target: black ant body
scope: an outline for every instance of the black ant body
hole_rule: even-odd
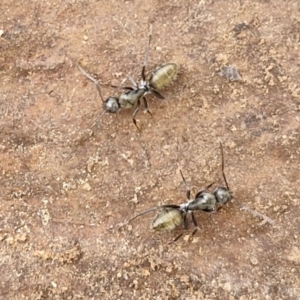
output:
[[[140,108],[141,100],[142,99],[147,112],[151,115],[145,96],[150,93],[154,94],[157,98],[164,99],[164,97],[157,91],[164,88],[170,84],[176,78],[177,74],[177,65],[174,63],[169,63],[162,65],[155,70],[151,75],[149,81],[146,80],[146,67],[148,63],[148,59],[151,39],[151,32],[149,36],[149,41],[144,62],[142,69],[141,74],[142,79],[139,84],[134,81],[131,76],[129,77],[135,88],[129,87],[121,87],[122,90],[127,90],[121,94],[120,97],[110,97],[104,100],[102,96],[100,85],[98,81],[85,71],[82,67],[77,64],[77,66],[81,73],[94,82],[96,86],[101,99],[103,103],[103,111],[99,118],[101,118],[104,113],[116,113],[123,108],[127,109],[136,106],[134,111],[132,115],[132,119],[135,126],[139,129],[135,118]],[[119,88],[118,86],[111,85],[111,87]]]
[[[224,170],[224,159],[222,143],[220,141],[220,147],[222,163],[221,165],[223,180],[224,178],[225,187],[217,187],[212,194],[208,190],[214,183],[211,184],[204,189],[199,191],[195,196],[195,198],[191,198],[191,191],[181,171],[180,172],[186,188],[186,195],[188,202],[179,205],[173,204],[168,204],[157,207],[151,208],[140,213],[128,221],[128,223],[141,216],[155,210],[159,210],[158,214],[152,222],[152,228],[157,231],[162,232],[167,231],[171,231],[183,223],[184,229],[188,229],[188,214],[191,214],[193,225],[194,223],[195,228],[192,234],[193,236],[199,228],[194,212],[200,210],[211,213],[216,212],[232,199],[234,198],[228,184]],[[255,215],[264,218],[267,222],[274,223],[271,219],[261,213],[251,209],[240,202],[238,202],[243,208],[248,210]],[[180,238],[184,234],[182,233],[171,242],[174,242]]]

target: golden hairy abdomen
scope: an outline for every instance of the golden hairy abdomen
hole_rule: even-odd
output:
[[[152,228],[157,231],[162,231],[160,232],[167,231],[171,231],[173,230],[182,223],[183,219],[182,217],[182,213],[177,209],[171,208],[163,208],[154,220],[152,224]]]
[[[176,78],[178,69],[176,64],[174,63],[167,63],[157,68],[152,74],[150,80],[150,85],[153,89],[158,90],[162,89],[166,87],[171,84],[174,79]]]

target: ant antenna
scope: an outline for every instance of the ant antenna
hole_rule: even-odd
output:
[[[222,172],[223,178],[225,182],[227,190],[229,190],[228,182],[227,182],[224,170],[224,158],[223,149],[222,142],[220,142],[220,146],[221,154],[222,164],[221,169],[222,167]]]
[[[101,99],[103,103],[105,102],[101,92],[101,90],[100,86],[99,81],[98,81],[89,74],[77,63],[76,64],[77,68],[81,71],[82,74],[95,83],[97,89]],[[103,115],[102,113],[101,116]]]
[[[96,83],[95,81],[96,87],[97,89],[101,99],[103,103],[105,102],[101,92],[100,86],[98,80]]]
[[[180,173],[184,183],[185,184],[186,192],[187,199],[189,200],[191,199],[190,197],[191,191],[189,186],[186,181],[186,180],[183,175],[182,171],[180,169]]]

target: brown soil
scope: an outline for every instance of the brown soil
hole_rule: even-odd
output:
[[[299,200],[300,170],[300,87],[299,83],[300,21],[300,4],[298,0],[284,1],[253,0],[227,1],[140,1],[86,1],[23,1],[1,0],[0,66],[1,80],[0,121],[1,192],[0,215],[0,299],[241,299],[300,299]],[[183,229],[179,228],[170,233],[158,234],[149,227],[156,213],[146,215],[117,230],[121,225],[138,212],[163,203],[179,204],[186,202],[185,191],[179,170],[183,171],[194,192],[214,181],[223,186],[219,145],[220,138],[223,142],[227,179],[236,199],[265,214],[276,222],[271,225],[241,209],[237,202],[233,201],[217,214],[195,213],[202,229],[192,238],[192,226],[175,244],[169,244]],[[99,120],[102,104],[94,84],[83,76],[74,65],[76,61],[105,83],[129,85],[128,74],[138,80],[143,62],[151,23],[153,34],[148,71],[166,62],[176,62],[181,70],[175,83],[162,92],[167,101],[148,96],[152,116],[142,112],[138,115],[139,133],[131,121],[132,110],[122,110],[117,116],[106,114]],[[230,65],[236,67],[242,80],[230,81],[219,72]],[[105,97],[120,94],[118,89],[102,87]]]

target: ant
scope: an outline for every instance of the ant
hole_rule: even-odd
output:
[[[188,202],[179,205],[173,204],[168,204],[157,207],[151,208],[138,214],[129,220],[128,223],[141,216],[155,210],[159,210],[158,214],[152,222],[152,229],[153,229],[159,232],[172,231],[183,223],[184,229],[188,230],[188,214],[191,214],[193,225],[194,223],[195,228],[192,234],[193,236],[199,228],[197,220],[194,214],[195,211],[200,210],[205,212],[214,213],[221,209],[224,205],[233,199],[232,191],[230,189],[224,171],[224,159],[222,143],[220,141],[220,147],[222,163],[221,167],[223,179],[224,179],[225,187],[217,187],[212,194],[208,190],[214,183],[211,184],[204,189],[199,191],[195,196],[195,199],[191,198],[191,191],[181,170],[180,171],[186,190],[186,195]],[[244,209],[248,210],[257,216],[261,217],[269,223],[273,223],[272,220],[263,214],[258,212],[239,202],[238,202]],[[176,241],[184,234],[182,233],[174,239],[171,243]]]
[[[98,81],[85,71],[82,67],[77,64],[77,66],[81,73],[94,82],[96,86],[101,99],[103,103],[103,111],[99,118],[101,118],[106,112],[111,113],[116,113],[122,108],[131,108],[136,106],[134,111],[132,115],[132,119],[135,126],[139,130],[137,123],[135,118],[140,108],[141,100],[142,98],[146,111],[151,115],[152,115],[148,107],[148,104],[145,96],[150,93],[154,94],[157,98],[164,99],[164,97],[157,91],[166,87],[176,78],[177,74],[177,65],[174,63],[169,63],[162,65],[155,70],[151,75],[149,81],[146,80],[146,67],[148,63],[148,59],[150,46],[152,34],[150,30],[148,45],[145,58],[142,69],[141,74],[142,79],[139,84],[135,82],[131,76],[129,76],[130,81],[134,84],[134,88],[130,87],[119,87],[126,91],[121,94],[120,97],[110,97],[105,100],[102,96],[100,85]],[[110,85],[110,86],[115,88],[119,88],[118,86]]]

